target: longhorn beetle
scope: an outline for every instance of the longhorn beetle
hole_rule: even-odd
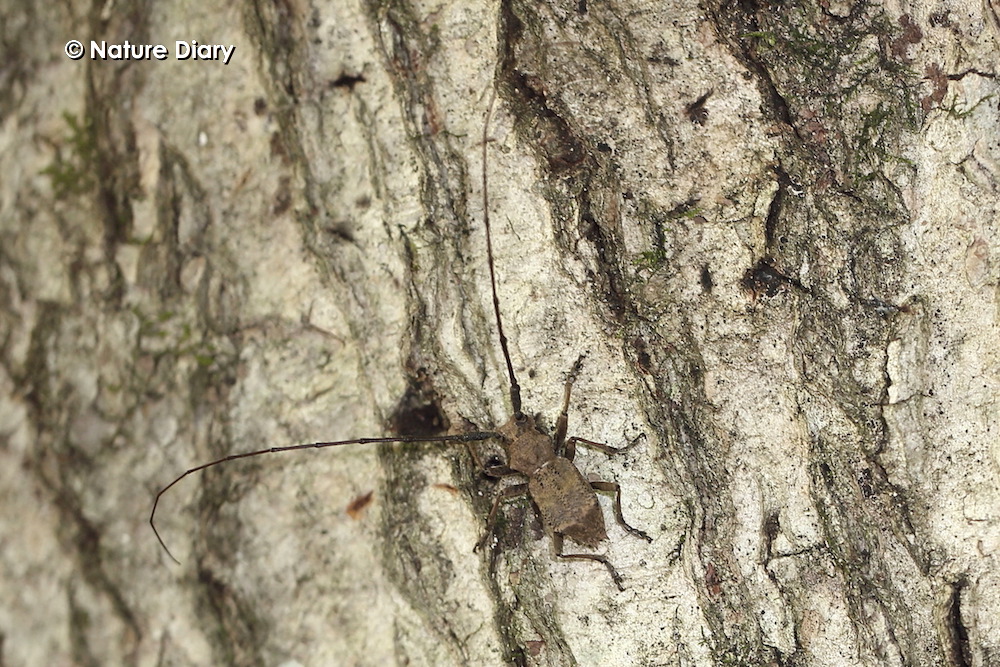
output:
[[[522,411],[520,388],[516,378],[503,328],[495,275],[488,202],[487,163],[488,128],[495,97],[495,89],[491,96],[484,123],[482,147],[482,170],[483,213],[491,291],[499,341],[509,378],[509,395],[514,415],[495,431],[482,431],[433,437],[413,436],[363,438],[275,447],[227,456],[189,469],[161,489],[155,496],[149,522],[159,542],[170,558],[179,564],[156,529],[154,518],[158,503],[165,492],[191,474],[232,461],[273,453],[356,444],[436,442],[441,443],[471,443],[495,438],[500,441],[507,455],[507,465],[484,465],[471,446],[470,450],[478,466],[490,477],[517,475],[525,477],[527,482],[509,486],[498,493],[487,518],[485,533],[474,549],[479,550],[491,537],[498,509],[502,502],[527,493],[536,506],[545,527],[552,537],[556,556],[563,559],[591,560],[601,563],[606,567],[619,590],[624,590],[619,574],[604,555],[585,553],[563,553],[563,538],[567,537],[585,546],[595,548],[608,537],[595,490],[614,494],[613,506],[617,521],[628,533],[652,542],[646,533],[631,526],[623,519],[620,500],[620,488],[617,483],[604,481],[588,482],[573,463],[577,444],[589,446],[609,454],[619,453],[630,447],[618,448],[577,437],[566,438],[571,389],[582,367],[582,354],[575,362],[565,383],[562,409],[557,420],[554,437],[544,433],[530,416]]]

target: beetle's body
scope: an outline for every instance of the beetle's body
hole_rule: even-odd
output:
[[[508,467],[528,478],[528,492],[537,507],[543,523],[549,533],[564,535],[583,545],[595,547],[607,537],[603,516],[593,488],[569,459],[557,453],[554,439],[541,431],[530,416],[522,414],[519,419],[516,415],[498,429],[508,456]]]

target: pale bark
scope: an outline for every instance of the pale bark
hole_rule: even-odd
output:
[[[241,7],[172,2],[66,3],[32,10],[10,0],[1,4],[0,153],[0,435],[0,664],[271,665],[1000,665],[998,358],[998,178],[997,10],[991,2],[908,3],[618,2],[248,2]],[[575,460],[587,476],[620,482],[625,518],[654,537],[650,545],[617,527],[605,498],[610,537],[601,550],[623,575],[623,593],[598,563],[557,561],[528,501],[504,505],[494,548],[473,552],[499,484],[478,472],[466,448],[439,444],[348,447],[264,456],[191,475],[163,497],[158,524],[179,565],[162,551],[146,522],[155,492],[187,468],[228,454],[320,440],[496,428],[512,409],[490,301],[480,178],[483,122],[495,90],[488,168],[500,302],[527,410],[552,428],[572,362],[587,354],[570,409],[570,434],[632,449],[616,457],[582,450]],[[71,61],[61,51],[71,38],[168,45],[179,39],[237,46],[231,61]]]

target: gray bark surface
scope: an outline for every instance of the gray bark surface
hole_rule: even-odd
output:
[[[498,2],[409,3],[393,0],[63,3],[47,7],[2,0],[0,12],[0,665],[1000,665],[1000,508],[998,219],[1000,94],[996,70],[1000,24],[994,0],[934,2]],[[439,443],[352,446],[254,457],[190,475],[162,497],[157,523],[179,566],[159,546],[147,521],[156,492],[190,467],[239,452],[347,438],[494,430],[512,410],[489,292],[481,182],[484,117],[495,93],[486,164],[500,305],[527,411],[552,430],[572,363],[586,354],[569,411],[569,434],[630,449],[614,457],[580,447],[575,460],[586,478],[621,483],[624,517],[654,538],[650,544],[623,531],[602,493],[608,539],[599,549],[623,576],[621,593],[600,563],[558,560],[529,501],[515,498],[501,506],[494,542],[474,553],[494,498],[508,483],[483,476],[466,447]],[[69,60],[61,47],[71,39],[153,44],[186,40],[237,46],[231,60]],[[496,442],[474,446],[480,459],[504,455]]]

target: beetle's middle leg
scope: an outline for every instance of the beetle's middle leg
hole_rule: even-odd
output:
[[[487,518],[485,533],[473,549],[477,551],[483,547],[491,536],[492,536],[497,512],[501,503],[506,500],[528,493],[528,484],[524,483],[506,487],[497,494],[490,512]]]
[[[571,460],[575,457],[576,444],[584,445],[610,455],[623,453],[629,450],[637,444],[639,440],[645,437],[644,432],[634,439],[627,445],[623,447],[615,447],[602,443],[578,437],[572,437],[566,440],[564,456]]]
[[[582,553],[568,554],[562,553],[563,545],[563,535],[555,532],[552,537],[555,554],[559,559],[574,560],[589,560],[601,563],[607,568],[615,584],[620,592],[625,590],[620,576],[614,567],[605,556],[597,554],[586,554]]]

